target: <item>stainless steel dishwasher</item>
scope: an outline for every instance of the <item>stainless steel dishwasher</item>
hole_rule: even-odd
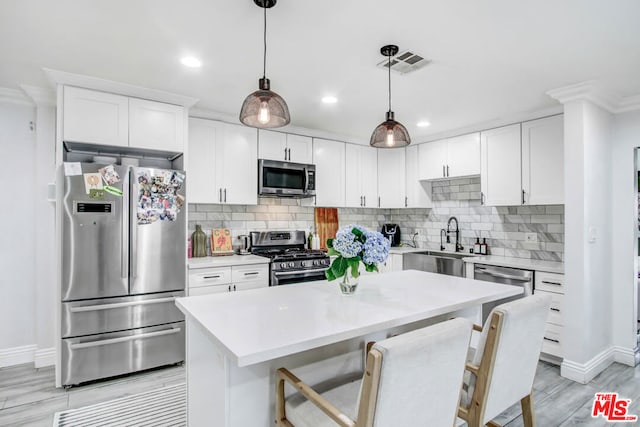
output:
[[[480,264],[476,264],[474,270],[474,279],[478,280],[523,287],[525,292],[521,295],[483,304],[482,309],[482,318],[483,324],[494,307],[507,302],[527,296],[531,295],[533,291],[533,271],[514,268],[502,267]]]

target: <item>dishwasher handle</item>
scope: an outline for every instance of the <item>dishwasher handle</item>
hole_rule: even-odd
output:
[[[483,268],[477,268],[476,266],[475,272],[485,274],[494,277],[498,278],[518,281],[525,282],[531,282],[533,278],[529,277],[516,276],[502,273],[491,270]]]

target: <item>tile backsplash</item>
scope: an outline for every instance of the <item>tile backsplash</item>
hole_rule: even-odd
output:
[[[340,226],[356,223],[370,229],[380,230],[383,223],[396,223],[400,225],[403,242],[410,243],[414,233],[418,233],[415,239],[419,248],[440,249],[440,230],[447,227],[447,221],[452,215],[458,219],[461,240],[465,253],[472,247],[476,237],[487,238],[490,255],[562,261],[564,250],[564,205],[497,207],[482,206],[480,202],[480,177],[473,177],[432,182],[433,208],[407,209],[338,208]],[[189,204],[189,235],[194,231],[196,222],[209,234],[212,228],[229,228],[232,232],[234,248],[241,244],[237,237],[251,231],[274,230],[308,230],[314,228],[314,206],[304,206],[305,200],[278,198],[260,198],[257,206],[241,205]],[[526,241],[527,234],[535,235],[535,241]]]

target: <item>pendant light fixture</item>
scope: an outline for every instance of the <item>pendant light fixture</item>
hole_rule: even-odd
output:
[[[398,46],[392,45],[387,45],[382,47],[380,51],[382,55],[388,57],[388,64],[389,100],[389,109],[386,115],[386,120],[376,127],[371,136],[370,145],[377,148],[395,148],[407,146],[411,142],[409,134],[406,128],[400,123],[394,120],[394,113],[391,109],[391,57],[398,53]]]
[[[252,93],[244,100],[240,113],[240,121],[245,125],[258,128],[275,128],[284,126],[290,123],[290,117],[288,107],[283,98],[276,93],[270,90],[270,81],[266,77],[266,10],[276,5],[277,0],[254,0],[254,3],[263,9],[264,13],[264,37],[263,76],[259,81],[259,90]]]

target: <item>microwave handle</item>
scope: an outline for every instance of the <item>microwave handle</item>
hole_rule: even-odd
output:
[[[306,166],[303,170],[304,172],[304,180],[303,191],[307,191],[308,173]]]

